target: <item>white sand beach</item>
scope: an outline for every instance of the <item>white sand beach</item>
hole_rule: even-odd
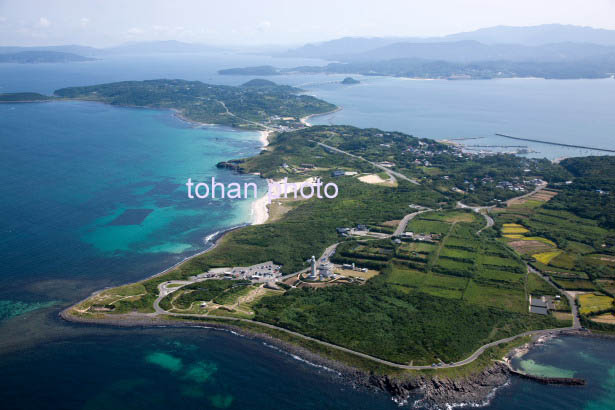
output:
[[[260,136],[259,139],[263,146],[263,148],[267,147],[269,144],[268,136],[274,131],[268,130],[265,131],[261,131],[259,132]]]
[[[266,223],[269,217],[268,209],[268,205],[270,204],[269,196],[266,194],[252,202],[251,207],[252,225],[258,225]]]
[[[266,223],[269,218],[269,214],[268,207],[270,205],[271,201],[267,192],[264,195],[257,199],[252,202],[251,206],[251,210],[252,224],[257,225]],[[309,183],[315,183],[316,181],[315,177],[310,177],[303,181],[298,184]],[[294,191],[292,186],[289,186],[288,195],[289,198],[294,198]],[[284,180],[275,180],[267,179],[268,184],[275,183],[282,183]]]
[[[312,125],[308,122],[309,118],[313,115],[309,115],[301,118],[300,117],[300,121],[304,126],[309,127]]]

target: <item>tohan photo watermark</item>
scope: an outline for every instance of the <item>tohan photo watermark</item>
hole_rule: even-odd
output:
[[[306,199],[316,198],[321,199],[332,199],[338,197],[338,186],[332,182],[325,184],[318,178],[313,181],[306,181],[298,183],[289,183],[287,177],[279,181],[268,180],[268,193],[269,199],[288,198],[292,198],[296,199],[299,197]],[[204,182],[193,182],[190,177],[186,183],[187,189],[187,194],[189,199],[221,198],[238,199],[258,198],[258,188],[257,184],[252,182],[240,184],[235,182],[225,184],[218,182],[212,176],[210,185]]]

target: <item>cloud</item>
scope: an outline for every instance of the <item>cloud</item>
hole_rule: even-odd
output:
[[[45,28],[49,27],[51,24],[50,20],[45,17],[40,17],[38,23],[39,26]]]
[[[180,34],[186,30],[184,26],[174,26],[174,27],[162,25],[155,25],[151,27],[155,32],[165,34],[171,34],[173,35]]]
[[[143,30],[137,27],[133,27],[127,30],[127,34],[132,35],[138,35],[143,34]]]
[[[0,16],[0,23],[3,23],[7,21],[7,18],[2,16]]]
[[[269,21],[261,21],[256,27],[257,30],[262,32],[267,31],[271,28],[271,22]]]
[[[82,17],[79,22],[80,22],[81,27],[85,27],[89,25],[90,21],[90,19],[85,17]]]

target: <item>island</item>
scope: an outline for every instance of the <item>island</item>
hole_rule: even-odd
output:
[[[0,63],[25,63],[29,64],[48,63],[56,63],[79,62],[92,61],[97,60],[94,58],[86,57],[72,53],[53,51],[36,50],[32,51],[24,51],[13,53],[0,53]]]
[[[240,75],[259,76],[280,75],[280,70],[270,65],[265,65],[263,66],[259,66],[240,68],[234,68],[218,70],[218,74],[225,75]]]
[[[341,372],[356,384],[383,389],[400,401],[417,392],[435,404],[455,402],[478,403],[516,372],[509,363],[510,356],[539,337],[564,333],[615,332],[615,157],[569,158],[558,163],[512,155],[466,152],[458,145],[413,137],[404,133],[343,126],[305,126],[300,117],[336,107],[315,98],[303,99],[296,89],[260,79],[237,88],[177,80],[158,80],[69,88],[56,91],[56,97],[106,102],[118,105],[176,109],[192,120],[205,119],[242,127],[267,127],[272,115],[293,114],[299,121],[272,129],[267,148],[250,158],[230,158],[219,166],[233,172],[256,174],[271,180],[336,182],[340,194],[334,199],[277,198],[268,205],[269,219],[264,223],[235,228],[216,236],[208,249],[167,270],[142,281],[99,291],[63,311],[60,316],[69,321],[126,326],[206,326],[224,328],[262,339]],[[544,379],[525,374],[546,383],[582,384],[582,380]]]
[[[341,82],[341,84],[348,85],[358,84],[361,82],[351,77],[345,77]]]
[[[42,94],[31,92],[22,92],[18,93],[6,93],[0,94],[0,103],[30,102],[39,102],[52,100],[53,98]]]

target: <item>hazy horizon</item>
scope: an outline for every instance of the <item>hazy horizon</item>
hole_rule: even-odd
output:
[[[429,3],[423,3],[395,0],[384,0],[375,5],[367,0],[315,0],[306,5],[280,0],[253,1],[235,0],[224,4],[190,0],[171,3],[159,0],[123,2],[117,0],[84,2],[72,0],[47,1],[39,0],[22,1],[0,0],[0,46],[40,46],[70,44],[78,44],[96,47],[108,47],[130,42],[171,40],[225,46],[290,46],[313,42],[320,42],[342,37],[433,37],[497,26],[532,26],[546,24],[563,24],[615,30],[615,0],[597,0],[590,3],[577,0],[545,0],[538,5],[528,0],[506,3],[483,0],[472,0],[461,2],[453,0],[436,0]]]

